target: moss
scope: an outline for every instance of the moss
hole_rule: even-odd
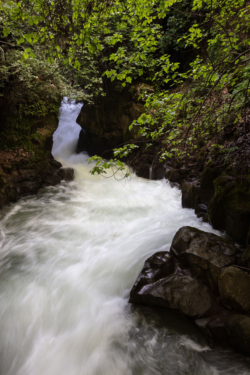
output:
[[[37,147],[38,144],[40,147],[44,140],[51,136],[56,129],[58,124],[58,116],[54,114],[49,114],[41,118],[33,117],[25,117],[20,120],[12,117],[8,121],[5,127],[1,132],[0,141],[0,149],[8,150],[15,148],[22,148],[26,151],[34,151]]]

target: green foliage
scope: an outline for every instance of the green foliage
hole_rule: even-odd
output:
[[[198,12],[203,21],[199,23],[194,23],[189,29],[189,33],[179,38],[179,42],[185,41],[186,47],[192,46],[197,49],[197,57],[190,66],[190,70],[181,75],[176,68],[176,74],[166,72],[175,89],[157,92],[149,97],[146,104],[147,111],[132,126],[137,126],[139,135],[148,139],[150,143],[160,144],[159,159],[162,160],[174,156],[178,158],[182,158],[199,149],[199,144],[207,144],[229,124],[235,124],[245,116],[244,114],[249,104],[250,85],[249,70],[250,43],[249,34],[250,23],[249,19],[250,5],[246,5],[243,1],[235,1],[233,7],[231,2],[227,0],[221,2],[195,1],[192,12]],[[223,147],[212,143],[211,150],[219,150]]]
[[[95,174],[102,175],[103,177],[107,177],[107,178],[119,175],[118,171],[119,172],[122,172],[122,177],[118,179],[128,178],[130,174],[127,171],[126,165],[119,160],[115,159],[112,159],[108,161],[98,156],[94,156],[88,159],[89,164],[93,162],[95,162],[95,168],[94,166],[90,172],[90,173],[94,175]],[[106,171],[110,171],[109,177],[105,176],[109,173]]]
[[[21,0],[17,2],[10,0],[5,0],[1,5],[0,29],[4,40],[10,38],[15,47],[15,51],[6,51],[6,47],[0,43],[2,50],[6,55],[6,61],[2,58],[0,69],[1,79],[4,90],[9,90],[8,85],[14,88],[11,92],[15,103],[19,103],[16,110],[19,116],[41,114],[54,110],[58,98],[69,89],[76,96],[80,85],[83,99],[96,101],[104,94],[108,79],[121,89],[135,82],[148,82],[155,90],[148,94],[145,105],[146,112],[130,126],[130,130],[137,129],[138,137],[146,146],[157,145],[160,161],[172,157],[182,158],[198,151],[204,143],[217,144],[214,138],[230,123],[235,123],[244,118],[249,103],[250,85],[250,17],[250,5],[242,0],[231,1],[227,0],[153,0],[149,2],[126,0],[107,1],[63,0]],[[98,163],[92,171],[103,174],[105,169],[122,168],[117,162],[135,149],[131,145],[127,145],[114,152],[116,158],[109,162],[91,158]],[[171,55],[173,50],[181,50],[192,56],[185,68]],[[22,104],[20,92],[25,93]],[[72,85],[68,88],[66,82]]]
[[[20,119],[24,116],[33,116],[42,117],[51,112],[57,113],[58,109],[58,103],[60,102],[62,93],[67,91],[66,89],[66,85],[59,73],[57,64],[55,63],[50,64],[47,60],[41,60],[36,58],[30,57],[24,60],[22,58],[23,52],[21,51],[12,50],[6,53],[6,62],[0,66],[0,80],[3,94],[2,95],[2,105],[10,104],[12,108],[12,113]]]

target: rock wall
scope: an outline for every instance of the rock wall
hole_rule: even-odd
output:
[[[12,149],[5,147],[0,150],[0,208],[10,202],[15,202],[23,196],[36,194],[40,188],[50,185],[55,185],[59,183],[64,179],[69,180],[73,179],[73,170],[69,169],[64,169],[60,163],[53,159],[51,154],[52,144],[52,136],[58,125],[58,118],[54,114],[41,118],[34,118],[24,119],[25,125],[29,122],[29,134],[24,137],[20,134],[20,146]],[[7,140],[9,136],[8,129],[5,129],[5,133],[0,134]],[[20,126],[20,133],[22,132],[22,126]]]

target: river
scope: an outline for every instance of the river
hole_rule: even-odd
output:
[[[17,203],[3,209],[0,213],[0,302],[0,375],[243,375],[250,374],[250,361],[230,350],[210,349],[193,326],[173,312],[154,313],[149,309],[137,309],[128,304],[129,293],[146,259],[157,251],[168,250],[175,232],[183,225],[188,225],[212,232],[212,228],[198,219],[192,210],[181,208],[181,192],[164,181],[151,181],[133,176],[128,180],[92,176],[89,172],[91,166],[86,162],[87,154],[74,155],[74,152],[80,128],[75,121],[82,105],[64,103],[61,108],[59,127],[54,135],[53,155],[66,166],[73,166],[75,170],[75,180],[69,183],[63,182],[58,186],[44,188],[35,196],[23,198]]]

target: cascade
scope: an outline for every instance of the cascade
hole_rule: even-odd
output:
[[[0,317],[0,375],[7,375],[245,375],[249,374],[249,363],[245,358],[229,350],[211,349],[190,322],[174,312],[163,310],[156,313],[151,308],[135,307],[128,304],[129,293],[146,259],[155,252],[168,250],[175,232],[184,225],[190,225],[206,231],[215,232],[208,224],[200,221],[192,210],[181,208],[181,191],[171,187],[165,180],[157,181],[146,180],[133,175],[131,179],[119,181],[91,175],[86,154],[74,154],[80,129],[75,120],[81,108],[80,104],[63,102],[61,109],[59,126],[54,135],[53,156],[65,166],[73,166],[76,177],[74,181],[43,189],[35,196],[24,198],[10,207],[4,208],[0,213],[0,298],[1,302]]]

